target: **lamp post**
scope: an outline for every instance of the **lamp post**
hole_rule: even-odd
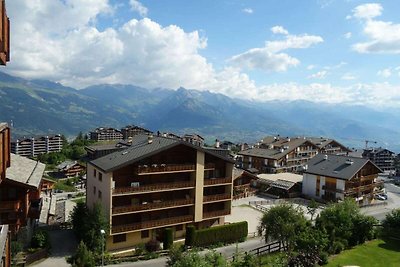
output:
[[[104,242],[105,234],[105,230],[101,229],[100,231],[102,238],[102,264],[101,266],[103,267],[104,265]]]

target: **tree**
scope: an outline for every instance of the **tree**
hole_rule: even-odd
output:
[[[88,220],[88,210],[85,203],[83,202],[78,202],[71,213],[71,218],[72,228],[75,234],[80,241],[84,238],[86,230],[87,230],[86,223],[87,218]]]
[[[81,241],[76,251],[75,255],[71,257],[69,261],[73,267],[94,267],[95,265],[95,258],[93,253],[89,250],[88,249],[84,242]]]
[[[223,256],[218,253],[214,251],[208,253],[204,256],[202,256],[195,251],[182,252],[179,248],[174,246],[170,251],[169,258],[167,262],[167,266],[172,267],[190,267],[194,266],[199,267],[228,267],[229,265]]]
[[[295,244],[295,238],[306,226],[306,220],[301,210],[295,208],[290,204],[281,204],[271,208],[265,213],[261,219],[261,222],[258,229],[260,235],[264,234],[265,241],[272,240],[279,241],[285,244],[290,252]]]
[[[384,219],[382,224],[383,228],[383,234],[389,236],[395,236],[396,238],[400,238],[400,208],[398,209],[392,210],[392,212],[386,215],[385,219]]]

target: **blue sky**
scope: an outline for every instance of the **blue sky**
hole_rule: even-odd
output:
[[[12,25],[12,47],[11,62],[6,71],[27,78],[45,78],[79,88],[100,83],[114,83],[133,84],[148,88],[161,87],[175,89],[181,86],[188,88],[218,92],[234,97],[262,101],[281,99],[296,100],[301,99],[320,102],[373,105],[379,107],[398,107],[400,103],[400,19],[396,13],[400,8],[400,1],[322,0],[269,0],[237,1],[131,0],[122,1],[108,0],[14,0],[7,2],[7,9]]]

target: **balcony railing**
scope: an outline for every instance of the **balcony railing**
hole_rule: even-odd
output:
[[[215,169],[215,164],[213,163],[206,163],[204,169],[208,170]]]
[[[19,200],[15,200],[17,201],[1,201],[0,210],[2,211],[9,210],[13,210],[15,211],[20,209],[22,205],[22,202]]]
[[[229,210],[220,210],[218,211],[208,212],[204,212],[203,214],[203,218],[210,218],[223,216],[231,214]]]
[[[356,187],[346,189],[345,192],[345,194],[352,194],[362,192],[366,190],[370,190],[378,186],[383,185],[383,181],[378,181],[380,182],[377,182],[369,184]]]
[[[148,210],[165,208],[174,207],[178,207],[186,205],[194,204],[194,199],[183,199],[179,200],[175,200],[159,202],[154,202],[145,204],[135,205],[123,206],[113,207],[113,215],[123,214],[125,213]]]
[[[344,190],[331,187],[326,187],[324,184],[322,187],[322,190],[324,190],[328,192],[341,193],[343,194],[344,192]]]
[[[205,179],[204,181],[204,185],[212,185],[221,184],[232,183],[232,178],[228,177],[229,178],[217,178]]]
[[[114,189],[113,190],[113,195],[133,194],[138,193],[148,192],[161,191],[178,189],[185,188],[194,187],[195,185],[195,181],[185,181],[183,182],[176,182],[170,183],[156,184],[140,186],[124,187],[118,187]]]
[[[222,200],[231,200],[231,194],[216,194],[218,195],[214,195],[204,196],[203,198],[203,202],[210,202]]]
[[[154,173],[175,172],[195,171],[196,167],[194,164],[155,164],[151,165],[142,165],[138,166],[138,170],[137,171],[139,175],[142,175]]]
[[[118,233],[135,231],[143,229],[153,228],[160,227],[182,223],[189,222],[193,221],[193,215],[184,215],[186,216],[181,216],[177,217],[167,218],[156,220],[141,222],[130,224],[121,225],[115,226],[112,227],[112,233]]]

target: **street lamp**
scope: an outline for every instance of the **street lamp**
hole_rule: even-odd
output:
[[[101,266],[103,267],[104,265],[104,244],[105,234],[105,230],[101,229],[100,232],[102,236],[102,264]]]

